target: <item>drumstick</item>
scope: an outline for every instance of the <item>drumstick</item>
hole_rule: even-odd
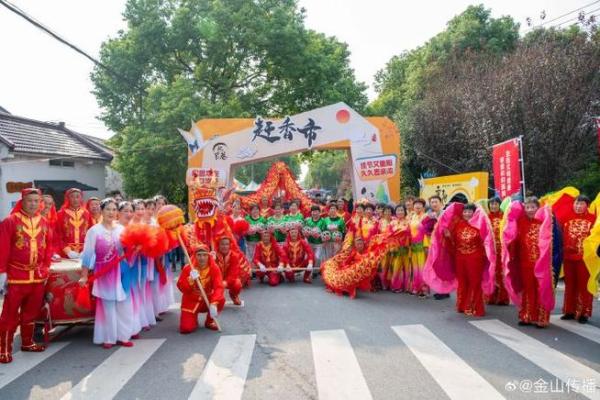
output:
[[[209,315],[210,313],[209,302],[205,291],[199,278],[198,277],[195,281],[201,293],[201,296],[206,305],[209,310]],[[182,239],[179,231],[176,231],[177,236],[181,247],[189,263],[190,267],[192,267],[192,262],[185,245]],[[213,321],[214,320],[219,332],[223,331],[217,319],[213,317]]]

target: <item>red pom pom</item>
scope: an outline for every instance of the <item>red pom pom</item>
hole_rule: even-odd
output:
[[[142,254],[148,257],[153,258],[157,258],[162,256],[168,252],[169,248],[169,239],[165,229],[157,227],[152,227],[151,230],[152,235],[152,239],[142,247]]]
[[[121,241],[124,247],[130,248],[135,250],[138,246],[142,246],[146,245],[153,240],[153,235],[151,231],[151,227],[147,225],[143,224],[128,224],[121,236]]]
[[[247,220],[238,220],[234,222],[233,229],[234,233],[239,236],[243,236],[244,235],[248,232],[250,225]]]

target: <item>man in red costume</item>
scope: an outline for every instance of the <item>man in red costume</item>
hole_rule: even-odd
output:
[[[487,298],[487,303],[495,305],[509,305],[509,298],[508,293],[505,287],[502,265],[501,223],[504,213],[500,210],[501,200],[497,197],[493,197],[488,200],[488,205],[489,211],[488,216],[490,220],[494,235],[495,240],[496,258],[495,281],[495,286],[493,294]]]
[[[480,231],[469,223],[476,209],[475,204],[468,204],[464,206],[462,213],[462,218],[458,219],[452,228],[444,232],[445,236],[450,242],[454,255],[454,263],[456,270],[456,277],[458,282],[456,304],[457,311],[466,315],[475,316],[484,316],[485,312],[482,285],[483,274],[485,263],[485,251]]]
[[[305,269],[303,280],[306,283],[312,283],[312,273],[314,262],[314,254],[310,246],[305,239],[300,236],[300,229],[295,226],[289,229],[287,239],[283,246],[283,250],[286,256],[288,262],[285,274],[286,279],[290,282],[295,282],[295,271],[291,270],[294,268],[300,268]]]
[[[212,330],[219,330],[214,320],[222,310],[225,304],[223,284],[223,279],[220,271],[209,252],[209,247],[201,243],[195,245],[192,249],[193,256],[190,264],[184,266],[177,283],[177,286],[182,293],[180,324],[180,333],[185,334],[194,332],[198,327],[198,313],[207,313],[205,324],[206,328]],[[210,304],[205,304],[198,286],[198,281],[200,281]]]
[[[76,260],[80,256],[88,229],[93,225],[91,215],[85,207],[81,207],[83,198],[81,190],[73,188],[66,191],[64,203],[57,215],[56,232],[61,253],[61,256]]]
[[[564,256],[564,271],[565,289],[562,320],[576,319],[581,323],[586,323],[591,316],[592,311],[593,295],[586,289],[590,276],[583,259],[583,241],[590,235],[591,229],[597,217],[588,211],[590,200],[587,196],[580,195],[574,200],[572,211],[563,219],[559,221],[562,229]]]
[[[274,238],[271,232],[267,229],[263,229],[261,233],[261,240],[256,247],[253,262],[259,267],[259,271],[256,272],[256,276],[260,281],[262,283],[266,275],[270,286],[277,286],[281,281],[281,275],[284,271],[284,265],[286,262],[286,258],[285,254]]]
[[[43,303],[45,284],[52,255],[52,235],[46,219],[41,216],[41,192],[37,189],[25,189],[21,194],[21,198],[9,216],[0,223],[0,292],[5,294],[2,312],[0,316],[0,363],[10,363],[12,359],[12,346],[14,333],[20,322],[22,343],[21,350],[31,352],[40,352],[45,350],[44,346],[37,344],[33,341],[34,327],[34,320],[38,316]]]
[[[519,266],[520,277],[522,284],[522,295],[521,306],[519,312],[519,326],[535,324],[539,329],[548,326],[550,313],[541,306],[539,295],[539,283],[534,271],[536,263],[540,257],[539,238],[542,221],[535,217],[540,205],[539,200],[534,197],[529,197],[524,201],[525,214],[517,222],[516,254]]]
[[[239,296],[242,289],[241,273],[242,255],[239,253],[231,250],[231,238],[224,236],[218,240],[218,249],[216,253],[215,261],[220,270],[222,275],[224,288],[228,289],[231,300],[236,305],[242,305]]]

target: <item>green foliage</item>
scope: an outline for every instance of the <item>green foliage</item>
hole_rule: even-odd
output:
[[[349,154],[345,151],[325,150],[327,151],[314,151],[309,154],[305,153],[303,159],[308,162],[309,170],[304,182],[305,188],[319,188],[331,190],[335,193],[344,180],[348,180],[347,174],[352,171],[348,171],[348,166]]]
[[[101,118],[116,134],[111,143],[117,151],[116,167],[123,174],[126,191],[134,196],[146,196],[161,192],[175,201],[184,200],[185,190],[186,148],[175,128],[189,128],[191,119],[233,117],[278,117],[341,101],[361,111],[366,105],[365,85],[357,82],[349,65],[349,52],[346,45],[334,39],[304,28],[304,15],[294,0],[128,0],[124,14],[128,28],[102,44],[100,59],[109,69],[96,68],[92,74],[96,98],[103,111]]]
[[[416,189],[418,176],[425,171],[431,171],[439,175],[491,169],[491,145],[524,134],[525,172],[528,190],[538,194],[553,190],[562,182],[568,182],[597,156],[594,145],[595,130],[590,117],[600,112],[597,95],[600,90],[600,44],[598,32],[594,26],[534,29],[521,39],[518,33],[519,25],[509,17],[491,18],[490,11],[480,5],[467,7],[466,11],[452,19],[445,30],[420,47],[393,57],[376,76],[377,99],[368,107],[369,112],[391,116],[400,128],[403,154],[402,177],[403,193]]]
[[[283,156],[267,161],[261,161],[243,167],[238,170],[235,175],[235,178],[246,185],[253,181],[259,184],[264,180],[269,169],[270,169],[274,162],[279,161],[285,162],[297,180],[300,174],[300,162],[298,156]]]
[[[598,193],[600,193],[600,165],[596,160],[587,165],[585,169],[578,171],[572,179],[568,179],[564,181],[562,186],[558,187],[573,186],[579,189],[582,194],[586,194],[593,200]]]

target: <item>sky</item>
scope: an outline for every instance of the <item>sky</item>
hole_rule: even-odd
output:
[[[376,96],[372,86],[374,76],[392,56],[419,46],[445,28],[447,21],[464,10],[468,5],[482,3],[491,10],[494,17],[510,15],[522,25],[522,31],[527,30],[526,17],[538,24],[541,12],[545,11],[547,21],[592,3],[592,0],[487,0],[475,1],[463,0],[411,1],[389,0],[299,0],[300,6],[306,9],[306,26],[347,43],[351,52],[351,65],[358,79],[369,85],[368,95],[371,100]],[[112,134],[97,117],[102,113],[92,92],[93,86],[89,77],[93,64],[88,60],[0,5],[0,105],[13,114],[44,121],[65,121],[68,127],[82,133],[108,139]],[[126,29],[122,16],[126,0],[51,0],[7,0],[96,58],[102,42],[116,35],[119,29]],[[600,15],[600,0],[583,9]],[[548,25],[555,25],[575,17],[575,12]]]

